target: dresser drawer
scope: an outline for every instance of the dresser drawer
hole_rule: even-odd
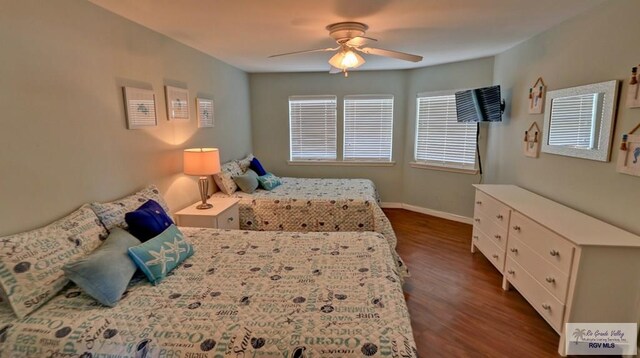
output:
[[[509,224],[510,208],[498,201],[484,193],[476,189],[475,204],[475,213],[481,213],[486,217],[497,223],[499,226],[507,228]]]
[[[505,251],[501,249],[490,239],[481,231],[476,227],[474,227],[473,234],[472,238],[474,246],[478,248],[491,263],[502,273],[504,267]]]
[[[239,212],[238,205],[235,205],[221,213],[217,217],[217,228],[222,229],[235,229],[235,230],[239,229]]]
[[[509,232],[509,238],[515,237],[528,246],[548,262],[549,262],[566,274],[570,274],[574,250],[574,246],[563,238],[538,224],[519,213],[514,211],[511,216]]]
[[[506,250],[507,237],[508,229],[487,218],[482,212],[476,212],[474,215],[474,227],[476,227],[486,235],[502,250]]]
[[[553,265],[546,261],[530,248],[515,237],[510,237],[507,250],[507,257],[512,259],[528,272],[540,285],[544,287],[556,298],[562,303],[566,303],[566,295],[568,287],[569,276],[561,271]]]
[[[565,306],[546,290],[524,269],[514,261],[512,257],[508,257],[506,263],[505,272],[505,276],[509,282],[515,286],[522,296],[540,313],[556,332],[560,333],[561,331]]]

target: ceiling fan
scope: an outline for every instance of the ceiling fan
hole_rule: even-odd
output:
[[[337,51],[337,53],[327,61],[331,64],[330,74],[343,72],[346,78],[348,75],[348,70],[359,67],[367,61],[360,54],[374,55],[393,58],[413,62],[420,62],[424,57],[406,53],[366,46],[369,41],[377,41],[376,39],[364,36],[368,27],[366,24],[358,22],[341,22],[332,24],[326,27],[331,37],[336,40],[338,46],[334,48],[325,48],[292,52],[269,56],[269,58],[292,55],[316,52],[330,52]]]

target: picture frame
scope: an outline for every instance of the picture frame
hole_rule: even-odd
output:
[[[636,176],[640,176],[640,134],[636,135],[630,134],[624,134],[623,140],[619,149],[618,158],[616,169],[619,173]]]
[[[640,84],[638,78],[637,71],[638,73],[638,67],[632,67],[632,75],[630,80],[628,83],[628,88],[627,93],[626,104],[628,108],[640,108]]]
[[[125,108],[125,113],[128,129],[139,129],[157,126],[157,113],[156,108],[155,95],[152,90],[143,89],[131,87],[123,87],[123,93]]]
[[[189,94],[187,89],[180,88],[166,85],[165,87],[165,91],[167,110],[167,116],[168,120],[182,120],[187,121],[190,119],[189,100]]]
[[[198,128],[211,128],[215,126],[214,105],[213,99],[201,98],[196,98],[196,107],[198,124]]]
[[[529,90],[529,99],[528,114],[541,114],[544,112],[544,108],[546,92],[546,86],[542,78],[543,77],[539,77],[534,84]]]
[[[540,146],[541,134],[537,122],[533,122],[527,131],[525,131],[524,139],[523,144],[523,151],[525,156],[532,158],[538,158],[540,151]]]

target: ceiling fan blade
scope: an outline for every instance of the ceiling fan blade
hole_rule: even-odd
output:
[[[336,74],[341,73],[344,71],[340,69],[333,66],[331,66],[329,72],[331,74]]]
[[[308,50],[298,51],[294,52],[278,54],[269,56],[268,58],[271,58],[283,56],[294,55],[308,53],[319,52],[323,52],[334,51],[339,49],[339,47],[335,47],[337,48],[327,48]]]
[[[358,36],[353,38],[346,42],[347,47],[348,46],[355,47],[359,47],[364,45],[369,41],[378,41],[377,39],[369,37],[363,36]]]
[[[422,56],[414,55],[406,53],[383,49],[366,47],[358,49],[358,50],[366,54],[388,57],[414,62],[420,62],[423,58]]]

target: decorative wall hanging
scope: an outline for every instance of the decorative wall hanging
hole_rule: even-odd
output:
[[[529,101],[528,114],[539,114],[543,113],[544,107],[546,90],[546,86],[542,78],[540,76],[529,90]]]
[[[632,108],[640,108],[640,93],[639,89],[640,85],[638,81],[637,70],[638,72],[638,67],[632,67],[632,75],[628,86],[627,97],[627,107]]]
[[[207,128],[214,127],[215,122],[214,121],[214,104],[213,100],[209,99],[200,98],[196,98],[196,104],[198,123],[198,128]]]
[[[617,171],[629,175],[640,176],[640,134],[636,135],[632,134],[640,128],[640,124],[639,124],[631,130],[628,134],[624,134],[622,140],[619,150],[617,166]]]
[[[123,91],[127,124],[128,129],[138,129],[148,127],[157,126],[157,121],[155,99],[154,91],[129,87],[123,87]]]
[[[167,106],[167,115],[169,120],[189,120],[190,118],[189,109],[188,90],[180,88],[169,86],[165,86],[165,90]]]
[[[541,136],[540,134],[540,130],[536,122],[533,122],[527,131],[526,130],[524,136],[523,147],[524,155],[528,157],[535,158],[539,157],[540,147],[540,140]]]

